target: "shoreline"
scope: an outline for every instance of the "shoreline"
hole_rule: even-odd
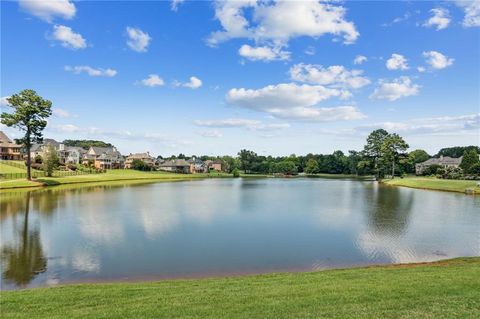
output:
[[[133,317],[178,318],[206,317],[225,318],[296,318],[317,317],[344,318],[352,316],[366,318],[472,317],[480,315],[480,292],[478,288],[480,281],[480,257],[464,257],[437,261],[406,264],[378,265],[294,273],[275,273],[217,278],[168,280],[136,283],[128,282],[71,284],[45,288],[33,288],[0,292],[2,313],[5,318],[54,318]]]

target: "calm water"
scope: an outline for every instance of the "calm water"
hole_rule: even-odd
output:
[[[1,213],[0,217],[2,289],[51,285],[68,282],[123,280],[152,280],[165,278],[196,277],[263,272],[312,270],[358,265],[430,261],[452,257],[480,255],[480,197],[449,193],[380,186],[373,182],[319,179],[218,179],[212,180],[113,187],[93,187],[64,190],[45,190],[26,193],[1,194]]]

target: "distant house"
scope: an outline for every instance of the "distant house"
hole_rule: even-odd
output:
[[[195,157],[193,157],[190,159],[186,161],[192,165],[193,165],[193,171],[196,173],[203,173],[208,172],[208,168],[205,162]]]
[[[33,159],[38,156],[45,157],[46,153],[47,152],[49,147],[53,147],[57,153],[60,162],[64,164],[65,156],[65,151],[64,153],[65,148],[63,144],[60,143],[53,139],[45,138],[42,143],[33,144],[30,150],[30,154],[32,159]]]
[[[145,152],[147,153],[139,153],[131,154],[126,158],[125,163],[125,168],[128,169],[132,168],[133,161],[136,160],[140,160],[146,164],[150,166],[154,166],[155,164],[155,158],[151,156],[150,156],[149,152]]]
[[[3,160],[20,160],[22,159],[21,150],[21,145],[16,144],[13,140],[10,139],[4,132],[0,131],[0,158]]]
[[[459,167],[460,164],[462,160],[462,157],[456,158],[440,156],[439,158],[431,158],[425,162],[419,163],[415,165],[415,171],[417,175],[421,175],[426,169],[432,165],[439,165],[445,168],[451,167],[455,168]]]
[[[194,168],[194,164],[190,163],[187,161],[183,159],[176,159],[174,160],[167,160],[162,163],[158,165],[159,170],[172,172],[181,173],[185,173],[190,174],[195,172]]]
[[[213,170],[218,171],[222,171],[222,162],[217,160],[215,161],[208,160],[204,162],[207,166],[207,169],[208,171]]]
[[[115,147],[95,147],[91,146],[82,159],[82,164],[87,165],[91,163],[95,168],[102,169],[116,169],[123,168],[125,161],[124,157],[119,153]]]
[[[86,150],[81,147],[66,147],[65,162],[65,164],[78,164],[82,162],[83,157],[87,152]]]

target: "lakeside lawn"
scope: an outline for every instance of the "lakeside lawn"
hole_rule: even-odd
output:
[[[403,178],[398,178],[381,181],[386,185],[399,186],[414,188],[435,190],[457,192],[465,193],[466,189],[473,189],[476,194],[480,194],[480,187],[477,187],[476,185],[478,181],[466,180],[456,180],[440,179],[433,177],[407,177]]]
[[[214,279],[180,280],[146,283],[126,283],[70,285],[57,287],[1,292],[0,297],[2,318],[199,318],[389,318],[480,318],[480,257],[472,258],[462,258],[426,264],[398,265],[302,273],[287,273]]]

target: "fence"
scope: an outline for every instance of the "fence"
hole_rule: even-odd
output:
[[[89,168],[81,168],[83,169],[78,169],[74,171],[63,171],[57,170],[52,173],[52,177],[63,177],[72,176],[93,174],[97,174],[104,173],[104,170],[100,170]],[[20,179],[28,177],[25,171],[25,173],[0,173],[0,179],[8,180],[11,179]],[[26,167],[24,163],[1,160],[0,163],[14,167],[21,168],[26,170]],[[46,177],[46,173],[41,170],[31,169],[31,176],[35,178],[40,177]]]

